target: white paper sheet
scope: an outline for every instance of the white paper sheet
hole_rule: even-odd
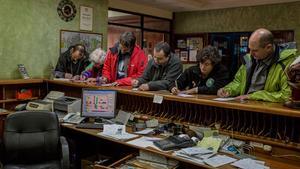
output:
[[[214,151],[210,150],[204,148],[198,147],[191,147],[187,148],[181,149],[182,152],[190,156],[196,155],[199,154],[203,154],[214,153],[212,152]]]
[[[63,81],[72,81],[70,79],[62,78],[55,78],[52,80]]]
[[[225,155],[217,155],[213,157],[208,159],[205,159],[204,162],[209,165],[213,167],[218,167],[232,162],[236,161],[236,159],[229,157]]]
[[[251,158],[245,158],[247,159],[242,159],[231,164],[232,165],[238,167],[242,169],[269,169],[269,167],[265,166],[264,167],[264,162],[262,161],[258,161],[250,159]]]
[[[181,93],[180,92],[177,96],[189,98],[189,97],[193,97],[195,96],[187,94]]]
[[[225,102],[228,101],[236,100],[236,98],[234,97],[230,97],[226,98],[216,98],[212,100],[219,101]]]
[[[125,129],[125,125],[122,125],[113,124],[109,125],[104,125],[103,132],[97,134],[107,137],[108,137],[119,140],[126,140],[138,137],[138,135],[127,133]]]
[[[154,95],[153,102],[154,103],[161,104],[163,100],[163,96],[159,95]]]
[[[108,135],[112,135],[121,134],[119,135],[126,133],[125,126],[126,125],[111,124],[105,124],[103,127],[103,132],[101,133]]]
[[[148,137],[143,136],[143,137],[138,138],[130,141],[126,143],[140,147],[147,148],[145,147],[150,147],[154,148],[158,150],[161,150],[153,144],[153,141],[158,140],[160,140],[160,138]]]
[[[150,128],[146,128],[146,129],[139,131],[135,132],[135,134],[147,135],[148,134],[152,133],[154,129]]]

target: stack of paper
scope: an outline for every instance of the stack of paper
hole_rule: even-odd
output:
[[[236,161],[236,159],[229,157],[225,155],[217,155],[211,158],[205,159],[204,162],[209,165],[213,167],[218,167],[232,162]]]
[[[200,154],[205,154],[214,153],[212,152],[214,151],[210,150],[204,148],[198,147],[188,147],[190,148],[185,148],[180,150],[181,152],[187,155],[192,156]]]
[[[103,132],[97,134],[108,137],[110,137],[114,139],[121,140],[126,140],[138,137],[138,135],[127,133],[125,129],[125,125],[109,124],[111,125],[104,125]]]
[[[211,157],[217,153],[213,152],[213,151],[198,147],[191,147],[189,148],[185,148],[174,152],[174,155],[185,158],[186,159],[197,163],[204,164],[203,161],[203,160]]]
[[[242,169],[269,169],[269,167],[265,166],[265,162],[263,161],[253,160],[249,158],[245,158],[247,159],[242,159],[231,164],[232,165]]]
[[[158,150],[160,150],[160,149],[156,147],[153,143],[153,141],[162,139],[160,138],[147,137],[143,136],[143,137],[138,138],[130,141],[126,143],[140,147],[147,148],[145,147],[150,147],[154,148]]]
[[[197,146],[200,147],[207,149],[212,150],[215,152],[217,152],[223,140],[219,138],[209,137],[205,137],[199,142],[198,142]]]
[[[154,129],[152,128],[146,128],[146,129],[139,131],[135,132],[135,134],[146,135],[153,133],[154,133]]]

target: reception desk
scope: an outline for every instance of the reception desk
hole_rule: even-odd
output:
[[[53,90],[63,91],[68,95],[77,97],[81,97],[82,88],[87,88],[112,89],[118,91],[117,102],[117,109],[121,108],[127,111],[134,112],[151,116],[156,117],[162,120],[176,122],[190,125],[215,127],[216,123],[220,127],[220,131],[240,139],[245,139],[251,141],[257,141],[266,144],[276,145],[282,147],[300,150],[300,110],[292,109],[285,107],[280,103],[275,103],[255,101],[243,101],[245,102],[235,101],[222,102],[211,100],[217,97],[216,96],[208,95],[196,95],[192,98],[186,98],[172,95],[167,91],[135,91],[131,90],[131,87],[108,87],[92,86],[81,83],[76,83],[61,81],[45,80],[48,91]],[[153,103],[153,98],[155,94],[163,97],[163,102],[160,104]]]
[[[105,87],[90,85],[83,83],[74,83],[65,81],[45,79],[34,83],[34,88],[38,88],[38,92],[36,97],[42,98],[48,92],[52,90],[62,91],[68,96],[81,97],[82,88],[87,88],[108,89],[117,91],[117,109],[122,109],[131,112],[157,118],[162,121],[178,123],[186,125],[214,127],[218,125],[220,133],[229,135],[233,138],[241,139],[247,142],[257,143],[258,147],[264,145],[268,145],[272,146],[272,152],[264,152],[262,148],[257,148],[255,155],[261,156],[272,161],[282,162],[294,166],[300,166],[299,154],[300,146],[300,110],[292,109],[285,107],[280,103],[274,103],[255,101],[235,101],[221,102],[212,100],[217,96],[207,95],[194,95],[194,97],[188,98],[171,95],[168,91],[153,91],[149,92],[139,91],[134,91],[129,87]],[[156,95],[163,97],[162,104],[153,103],[153,97]]]

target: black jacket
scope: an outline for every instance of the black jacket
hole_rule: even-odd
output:
[[[148,63],[146,68],[143,73],[142,77],[138,78],[139,84],[137,85],[140,85],[146,83],[149,85],[149,89],[152,90],[168,90],[171,84],[182,72],[182,64],[178,57],[177,57],[172,54],[171,55],[168,61],[165,65],[157,65],[152,58]]]
[[[88,54],[86,53],[84,57],[79,60],[75,63],[72,61],[71,56],[70,50],[71,50],[73,46],[71,47],[59,57],[55,70],[55,77],[58,77],[63,78],[65,74],[65,73],[69,73],[73,75],[73,76],[78,75],[80,75],[90,63],[90,62],[88,58]]]
[[[228,71],[226,67],[220,64],[217,64],[206,78],[202,78],[201,72],[199,66],[200,65],[193,66],[185,70],[184,72],[177,80],[178,89],[181,90],[185,90],[186,88],[190,89],[196,87],[198,87],[198,93],[201,94],[216,94],[218,89],[223,87],[224,86],[229,82],[230,76]],[[170,91],[174,86],[175,88],[175,82],[171,84]]]

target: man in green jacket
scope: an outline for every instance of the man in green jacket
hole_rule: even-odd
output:
[[[271,32],[266,29],[262,28],[253,32],[249,40],[249,44],[250,54],[244,55],[244,62],[239,69],[235,76],[234,80],[223,88],[219,89],[217,93],[218,97],[233,97],[237,96],[236,99],[245,100],[249,99],[252,100],[258,100],[274,102],[284,102],[288,100],[291,94],[291,90],[287,83],[287,77],[284,71],[285,67],[289,65],[296,57],[297,50],[295,49],[293,45],[287,44],[280,45],[278,46],[274,44],[274,38]]]

